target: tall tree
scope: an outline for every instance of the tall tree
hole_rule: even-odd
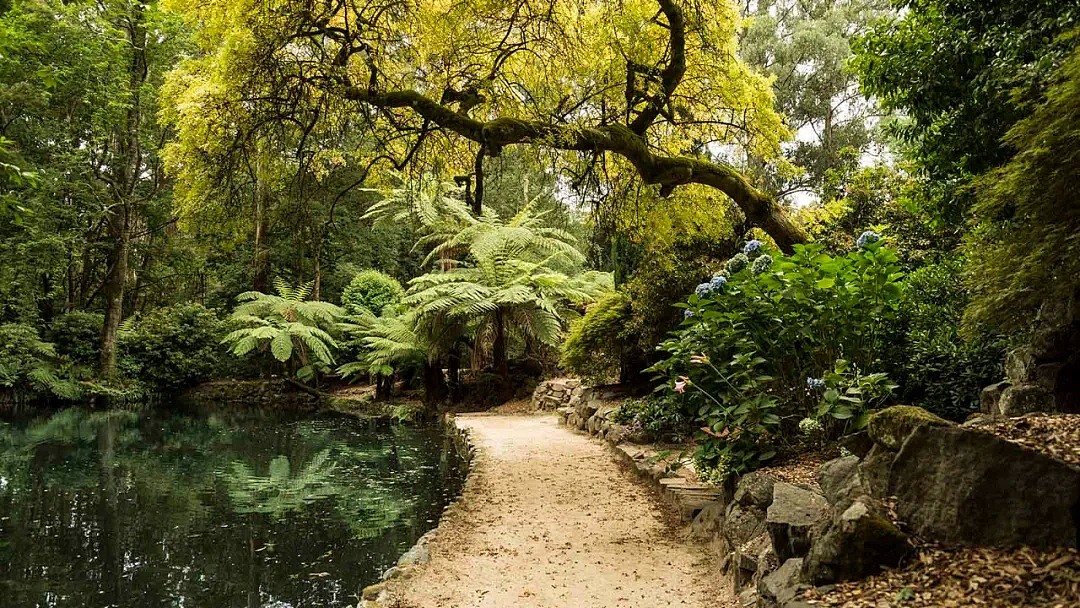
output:
[[[763,157],[774,157],[786,132],[773,108],[768,83],[735,57],[737,12],[731,4],[646,0],[588,5],[530,0],[502,3],[471,1],[449,4],[438,2],[401,3],[376,0],[278,3],[174,0],[171,4],[198,26],[213,87],[186,87],[179,104],[207,117],[224,108],[243,108],[253,125],[272,120],[310,124],[315,109],[324,108],[316,122],[349,119],[372,135],[380,156],[401,169],[411,164],[441,165],[459,174],[476,174],[484,156],[499,156],[506,146],[528,144],[559,151],[565,164],[612,155],[619,172],[633,174],[665,196],[690,183],[717,189],[731,198],[753,225],[760,226],[785,249],[807,238],[771,197],[754,187],[740,172],[709,154],[708,143],[729,143],[747,147]],[[231,127],[221,120],[210,128],[226,133],[213,139],[226,142]],[[181,144],[193,149],[199,142],[185,138],[181,128]]]
[[[766,182],[763,187],[781,199],[794,195],[814,195],[831,199],[838,184],[857,168],[860,160],[873,144],[878,107],[860,93],[857,75],[847,66],[852,54],[850,41],[857,35],[866,31],[869,25],[887,14],[888,0],[756,0],[745,2],[744,11],[749,23],[740,39],[739,53],[749,64],[772,76],[777,110],[781,112],[789,129],[795,134],[795,141],[785,145],[784,156],[790,165],[753,163]]]
[[[1013,152],[1002,139],[1013,124],[1032,111],[1045,92],[1048,77],[1070,52],[1073,44],[1060,35],[1080,25],[1080,3],[1076,0],[989,0],[974,5],[963,0],[894,0],[894,16],[880,22],[856,43],[853,67],[858,71],[864,92],[875,96],[885,108],[906,115],[906,121],[897,123],[894,133],[906,144],[904,153],[913,160],[926,186],[927,209],[946,225],[961,226],[971,201],[970,179],[1006,162]]]
[[[165,136],[156,121],[155,90],[165,72],[172,67],[185,39],[176,18],[165,16],[152,4],[127,0],[110,0],[98,2],[21,2],[2,16],[3,47],[0,59],[0,135],[10,139],[27,165],[40,175],[41,185],[22,199],[35,216],[22,227],[3,226],[6,242],[32,262],[22,270],[14,263],[3,265],[13,293],[27,288],[45,318],[52,314],[57,292],[63,295],[64,309],[87,308],[97,301],[105,314],[99,366],[105,376],[115,374],[117,329],[125,313],[125,298],[135,255],[139,268],[150,259],[140,251],[163,226],[149,221],[148,210],[161,208],[169,191],[156,152]],[[10,313],[28,319],[28,308]]]

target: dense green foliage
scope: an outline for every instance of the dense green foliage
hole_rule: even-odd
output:
[[[122,327],[119,338],[121,352],[119,364],[125,376],[142,382],[159,390],[169,391],[193,385],[211,378],[224,368],[223,358],[224,350],[219,344],[224,326],[215,312],[195,303],[158,308],[129,318]]]
[[[41,341],[33,327],[22,324],[2,324],[0,328],[0,344],[5,345],[0,352],[0,401],[25,400],[44,394],[65,399],[75,399],[82,394],[81,388],[68,376],[69,366],[58,355],[54,344]]]
[[[350,332],[365,342],[366,350],[359,361],[342,368],[342,373],[373,371],[384,375],[416,362],[424,352],[425,385],[429,402],[441,400],[445,395],[443,362],[450,368],[450,384],[456,384],[464,349],[469,346],[474,369],[489,364],[509,390],[509,358],[537,356],[541,349],[559,346],[565,327],[578,309],[612,288],[610,275],[582,269],[584,258],[572,234],[547,222],[550,210],[537,210],[544,193],[529,197],[508,220],[485,208],[481,215],[474,215],[453,185],[427,177],[392,190],[384,200],[374,206],[368,214],[380,221],[414,221],[421,235],[416,248],[430,250],[424,262],[434,268],[411,281],[401,304],[405,313],[379,318],[361,318]]]
[[[628,363],[628,352],[636,348],[633,337],[627,333],[631,310],[631,301],[623,292],[612,291],[587,308],[586,313],[571,324],[562,347],[560,367],[595,383],[604,383],[618,377],[623,366]]]
[[[241,327],[227,334],[222,340],[234,355],[241,357],[257,354],[282,364],[289,375],[294,375],[302,381],[317,381],[320,375],[330,370],[334,362],[333,349],[337,346],[331,332],[344,314],[341,308],[327,302],[308,300],[312,290],[312,283],[294,287],[277,278],[274,282],[277,295],[254,292],[247,292],[237,297],[239,303],[229,318],[230,322]]]
[[[1059,36],[1080,24],[1080,4],[1072,0],[993,0],[974,4],[960,0],[895,0],[896,12],[856,41],[854,69],[859,73],[862,90],[876,97],[885,108],[902,112],[908,119],[894,124],[894,132],[903,142],[905,155],[913,160],[925,182],[926,208],[933,217],[952,223],[959,222],[971,199],[964,187],[972,178],[1006,161],[1012,152],[1002,138],[1016,122],[1030,112],[1045,90],[1048,77],[1070,52],[1073,43]]]
[[[404,290],[398,281],[385,273],[376,270],[368,269],[360,272],[354,276],[342,292],[341,301],[342,306],[351,314],[359,314],[366,312],[380,316],[387,307],[398,303],[404,295]]]
[[[721,274],[698,286],[686,305],[686,322],[661,347],[669,356],[651,368],[667,380],[657,390],[681,396],[684,410],[704,425],[699,460],[737,474],[753,469],[773,457],[784,438],[802,418],[822,419],[834,436],[845,430],[862,427],[867,409],[845,400],[833,399],[833,391],[859,385],[861,377],[881,371],[881,357],[888,343],[888,323],[897,316],[901,290],[896,253],[869,234],[860,237],[860,247],[844,256],[832,257],[816,245],[798,247],[792,256],[769,255],[758,240],[747,244],[746,253],[735,256],[728,264],[730,276]],[[838,370],[838,361],[858,376],[844,386],[838,377],[822,396],[814,388],[826,373]]]
[[[1055,77],[1044,102],[1033,108],[1030,114],[1010,129],[1004,141],[1018,152],[1008,163],[980,178],[977,185],[977,201],[973,210],[980,223],[970,234],[965,250],[971,261],[968,271],[973,299],[967,318],[973,326],[1009,332],[1027,331],[1043,303],[1069,302],[1080,291],[1080,199],[1074,184],[1080,164],[1076,151],[1080,142],[1080,50],[1074,50]],[[1076,46],[1077,38],[1075,32],[1059,43]]]
[[[892,330],[893,342],[884,354],[890,377],[899,383],[898,397],[903,402],[921,406],[945,418],[959,420],[978,410],[981,388],[1001,379],[1005,340],[1001,336],[984,332],[971,336],[961,335],[961,320],[970,297],[963,283],[963,259],[952,257],[935,264],[926,265],[910,273],[904,280],[897,324]]]
[[[71,311],[56,316],[51,321],[46,335],[47,339],[55,344],[58,353],[69,358],[78,365],[93,366],[100,356],[100,339],[103,322],[102,314],[80,311]]]

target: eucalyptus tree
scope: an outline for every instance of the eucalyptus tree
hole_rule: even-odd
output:
[[[822,198],[835,198],[839,187],[875,142],[877,121],[881,112],[875,101],[865,98],[859,88],[858,76],[849,66],[852,40],[866,32],[872,23],[891,14],[888,0],[747,0],[742,7],[749,23],[740,37],[739,54],[751,65],[772,76],[777,109],[796,138],[784,147],[786,163],[769,163],[757,158],[751,165],[766,181],[765,188],[781,199],[798,194],[812,194]]]

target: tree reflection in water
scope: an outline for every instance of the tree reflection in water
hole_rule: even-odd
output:
[[[340,606],[356,602],[360,589],[370,583],[435,522],[464,479],[464,464],[441,429],[403,427],[338,418],[309,419],[259,410],[214,410],[201,412],[133,411],[95,412],[74,408],[43,416],[20,415],[0,424],[0,604],[14,608],[33,606]]]

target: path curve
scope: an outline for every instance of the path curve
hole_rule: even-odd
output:
[[[680,540],[679,532],[669,527],[649,491],[618,466],[613,456],[601,443],[560,427],[553,416],[461,415],[456,422],[468,430],[477,452],[462,498],[446,513],[428,547],[432,558],[415,576],[390,587],[398,606],[474,608],[533,607],[556,608],[648,608],[669,606],[723,608],[734,604],[730,592],[720,588],[720,578],[702,546]]]

